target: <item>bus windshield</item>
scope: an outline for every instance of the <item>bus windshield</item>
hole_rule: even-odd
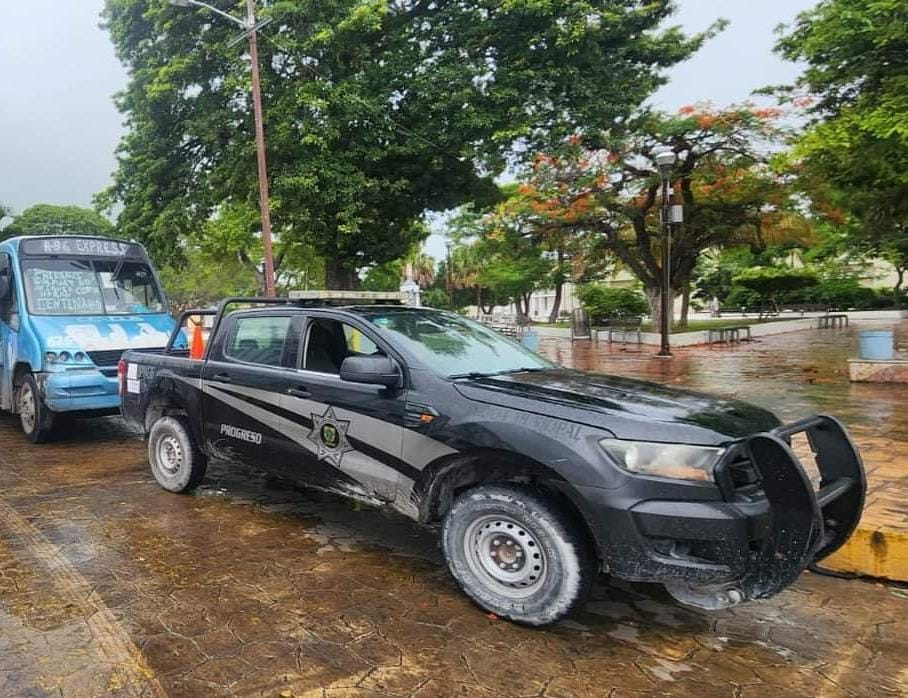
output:
[[[29,311],[37,315],[119,315],[163,313],[165,308],[156,280],[148,264],[142,261],[117,259],[94,260],[90,259],[27,259],[22,261],[23,276]]]

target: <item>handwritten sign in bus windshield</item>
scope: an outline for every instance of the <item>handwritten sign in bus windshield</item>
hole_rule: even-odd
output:
[[[144,258],[142,246],[135,244],[103,239],[47,236],[47,238],[39,238],[22,241],[20,252],[25,255],[43,255]]]
[[[26,270],[26,279],[29,290],[29,300],[33,312],[49,314],[104,314],[104,307],[102,294],[95,272],[87,270],[55,270],[32,268]]]

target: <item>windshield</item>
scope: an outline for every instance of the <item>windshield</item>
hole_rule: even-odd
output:
[[[27,259],[22,262],[23,276],[30,313],[41,315],[119,315],[161,313],[165,308],[154,276],[147,263],[114,259],[100,260],[74,259]]]
[[[476,322],[448,312],[426,310],[390,311],[383,313],[368,314],[367,319],[382,330],[395,345],[413,355],[435,373],[447,377],[490,375],[527,370],[540,370],[554,367],[551,363],[531,351]]]

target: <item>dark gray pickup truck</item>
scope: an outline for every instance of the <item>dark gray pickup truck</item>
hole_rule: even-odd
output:
[[[785,426],[771,413],[751,405],[615,376],[593,375],[561,368],[477,323],[448,312],[395,305],[232,298],[220,304],[203,358],[190,358],[184,349],[160,353],[126,352],[119,366],[123,415],[147,432],[151,472],[164,489],[185,493],[203,481],[208,458],[220,457],[268,470],[309,485],[392,508],[424,524],[440,522],[443,549],[451,574],[480,607],[523,624],[542,625],[558,620],[581,603],[597,573],[629,580],[662,583],[680,602],[717,610],[746,600],[770,597],[792,583],[804,568],[842,546],[861,516],[866,486],[861,459],[843,427],[832,417],[816,416]],[[812,480],[791,447],[795,437],[810,443]]]

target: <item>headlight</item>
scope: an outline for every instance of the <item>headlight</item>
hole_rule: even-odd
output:
[[[715,447],[649,442],[630,441],[615,439],[603,439],[599,443],[618,465],[624,469],[637,474],[688,480],[713,481],[713,469],[725,450]]]

